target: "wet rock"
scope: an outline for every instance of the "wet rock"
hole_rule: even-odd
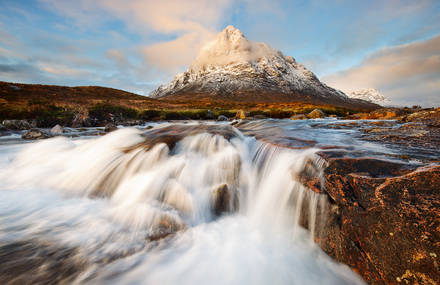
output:
[[[186,228],[186,226],[181,222],[171,216],[165,215],[161,217],[160,217],[156,224],[152,226],[152,231],[148,234],[146,239],[150,241],[157,241],[165,238],[177,232]]]
[[[259,114],[261,115],[256,115],[252,118],[260,120],[260,119],[264,119],[268,118],[264,115],[263,115]]]
[[[440,127],[440,108],[436,108],[438,109],[430,110],[425,110],[413,113],[403,117],[400,121],[407,122],[415,122],[423,124],[428,127]]]
[[[107,132],[111,132],[117,130],[117,128],[114,124],[110,123],[108,124],[106,124],[104,128],[104,131]]]
[[[326,115],[322,110],[318,109],[314,109],[313,111],[306,115],[310,119],[322,118],[326,117]]]
[[[239,112],[238,110],[235,116],[235,119],[245,119],[246,117],[246,115],[244,111],[243,110],[239,110]]]
[[[8,130],[4,125],[0,123],[0,132],[3,132]]]
[[[212,189],[212,208],[214,213],[218,216],[224,213],[228,213],[237,211],[239,207],[239,199],[237,191],[229,188],[227,184],[222,184]]]
[[[31,126],[28,121],[24,120],[4,120],[2,123],[5,128],[12,130],[27,130],[31,129]]]
[[[122,122],[122,125],[127,126],[136,126],[141,125],[145,122],[141,120],[126,120]]]
[[[165,127],[155,128],[145,133],[145,141],[133,147],[128,148],[124,151],[128,152],[139,147],[143,147],[147,150],[160,143],[165,143],[168,147],[172,152],[177,143],[185,137],[199,134],[204,133],[208,133],[213,135],[217,135],[221,136],[227,140],[229,140],[236,136],[236,134],[231,126],[213,125],[204,124],[196,125],[175,124]]]
[[[0,266],[0,284],[71,284],[79,274],[89,266],[88,260],[81,256],[79,248],[62,246],[49,242],[34,239],[36,240],[26,240],[10,242],[2,241],[0,244],[0,262],[2,266]]]
[[[399,280],[408,284],[438,284],[440,280],[439,260],[429,253],[440,253],[440,192],[438,186],[440,182],[440,165],[415,168],[415,166],[373,159],[332,159],[324,172],[325,184],[321,191],[327,193],[336,208],[329,216],[326,228],[322,230],[328,234],[324,237],[320,237],[317,241],[326,252],[337,260],[349,265],[370,284],[394,284]]]
[[[30,130],[26,132],[22,135],[22,139],[29,140],[34,140],[50,138],[51,136],[51,135],[39,129],[30,129]]]
[[[217,119],[217,121],[228,121],[228,118],[227,117],[223,115],[219,115]]]
[[[303,115],[304,114],[300,114],[298,115],[294,115],[289,118],[292,120],[303,120],[307,119],[307,116]]]
[[[57,124],[58,125],[56,125],[50,130],[50,134],[54,136],[59,135],[61,135],[62,134],[64,130],[63,131],[63,127],[61,127],[61,126]]]

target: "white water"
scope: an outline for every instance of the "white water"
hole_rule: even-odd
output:
[[[75,277],[75,283],[158,284],[364,284],[361,280],[345,266],[335,263],[313,243],[313,235],[324,235],[320,230],[325,221],[326,198],[302,186],[297,177],[304,169],[319,177],[323,162],[312,149],[296,151],[273,147],[240,134],[229,141],[220,136],[203,133],[183,138],[171,153],[166,144],[158,144],[149,150],[135,146],[145,141],[140,130],[122,129],[97,139],[73,141],[65,138],[56,138],[24,146],[8,147],[0,153],[0,243],[24,240],[48,241],[53,245],[77,249],[74,258],[87,264]],[[230,196],[238,199],[239,208],[234,211],[218,216],[213,212],[214,190],[226,183]],[[165,230],[178,232],[157,241],[148,240],[165,226]],[[305,215],[309,231],[298,225]],[[229,209],[238,205],[229,200]]]

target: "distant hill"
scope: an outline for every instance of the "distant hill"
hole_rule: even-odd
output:
[[[45,104],[54,104],[60,106],[88,106],[103,102],[132,107],[150,107],[156,104],[165,105],[151,98],[116,89],[96,86],[89,86],[71,87],[50,85],[30,84],[12,83],[0,81],[0,104],[12,104],[14,107]]]

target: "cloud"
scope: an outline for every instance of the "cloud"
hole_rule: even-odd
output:
[[[402,105],[421,104],[427,106],[440,106],[440,34],[431,39],[393,47],[385,48],[374,53],[369,56],[359,65],[344,71],[339,72],[322,78],[326,83],[342,90],[348,92],[371,87],[376,88],[395,103]]]
[[[213,38],[226,12],[235,3],[231,0],[212,1],[208,0],[192,0],[188,1],[176,0],[135,0],[131,1],[119,0],[80,0],[76,1],[64,0],[41,0],[50,8],[62,14],[75,20],[78,25],[86,26],[97,21],[97,19],[103,19],[106,13],[109,20],[116,18],[124,22],[128,28],[146,37],[156,34],[167,35],[169,39],[149,44],[144,44],[140,47],[146,63],[164,71],[174,72],[178,69],[188,65],[195,57],[201,46]]]

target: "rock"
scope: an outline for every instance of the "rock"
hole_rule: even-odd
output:
[[[62,127],[58,124],[54,126],[50,131],[51,135],[55,136],[57,135],[61,135],[64,131],[63,127]]]
[[[407,122],[414,122],[421,123],[429,127],[440,127],[440,109],[438,108],[434,110],[425,110],[416,112],[403,117],[400,121]]]
[[[110,123],[109,123],[105,125],[104,130],[106,132],[111,132],[115,130],[117,130],[117,128],[114,124]]]
[[[13,130],[27,130],[31,129],[31,126],[28,121],[24,120],[4,120],[2,124],[5,127],[8,129]]]
[[[207,110],[206,117],[206,118],[211,120],[215,118],[214,113],[213,114],[212,110]]]
[[[50,138],[51,136],[51,135],[39,129],[30,129],[29,131],[25,132],[22,136],[23,139],[29,140],[33,140]]]
[[[322,110],[318,109],[315,109],[306,116],[310,119],[322,118],[326,117],[326,115]]]
[[[231,190],[227,184],[221,184],[212,190],[212,208],[214,213],[218,216],[224,213],[233,212],[238,210],[239,206],[239,201],[238,194],[236,190]]]
[[[81,109],[77,110],[72,121],[71,126],[74,128],[86,127],[90,127],[94,124],[93,123],[90,117],[89,118],[88,110],[84,108],[85,109]]]
[[[149,241],[155,241],[163,239],[177,232],[178,231],[185,229],[186,227],[181,221],[174,218],[172,216],[165,215],[161,217],[160,217],[158,221],[152,226],[152,231],[148,234],[146,239]]]
[[[324,170],[325,184],[321,190],[328,194],[333,204],[326,226],[322,231],[328,234],[316,240],[323,250],[340,262],[347,264],[370,284],[395,284],[397,279],[406,284],[440,284],[440,271],[439,262],[431,253],[440,253],[440,192],[438,186],[440,182],[440,165],[416,168],[412,165],[372,159],[347,159],[330,159],[328,167]]]
[[[217,119],[217,121],[226,121],[229,119],[227,117],[223,115],[219,115]]]
[[[297,114],[299,115],[294,115],[289,118],[292,120],[304,120],[308,118],[306,116],[302,114]]]
[[[153,126],[149,125],[145,127],[145,130],[149,130],[155,128]]]
[[[233,121],[229,124],[232,126],[239,124],[238,123],[240,122],[236,120]]]
[[[0,124],[0,132],[7,131],[8,129],[2,124]]]
[[[246,115],[244,111],[243,110],[239,110],[239,112],[238,110],[235,116],[235,119],[245,119],[246,117]]]
[[[263,115],[259,114],[261,115],[256,115],[252,118],[257,119],[264,119],[268,118],[264,115]]]
[[[142,125],[144,122],[141,120],[126,120],[121,123],[125,126],[135,126]]]

